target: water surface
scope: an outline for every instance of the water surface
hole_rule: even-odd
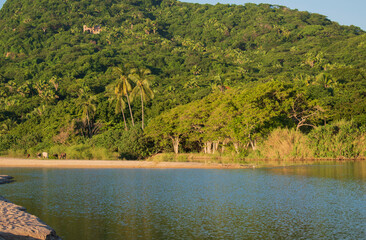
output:
[[[55,229],[64,240],[101,239],[105,240],[124,239],[366,239],[366,162],[349,162],[323,165],[265,169],[218,170],[196,169],[60,169],[2,168],[0,173],[15,176],[16,182],[0,186],[0,194],[17,204],[25,206],[29,212],[36,215]]]

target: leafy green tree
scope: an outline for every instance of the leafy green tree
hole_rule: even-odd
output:
[[[250,87],[238,95],[234,100],[235,105],[238,110],[238,115],[234,118],[230,124],[232,129],[232,138],[244,145],[249,144],[254,151],[256,149],[256,145],[259,139],[260,139],[267,135],[273,128],[286,124],[287,111],[290,105],[289,98],[291,91],[290,86],[275,81],[264,84],[259,84],[253,87]]]
[[[312,100],[306,99],[306,95],[305,97],[303,93],[299,93],[290,101],[292,102],[290,111],[289,112],[289,117],[293,119],[296,123],[296,130],[298,131],[301,127],[308,126],[315,128],[317,125],[322,116],[322,113],[326,112],[325,111],[319,104],[320,103],[316,100]]]
[[[219,145],[222,144],[221,152],[223,152],[226,144],[230,138],[229,134],[228,125],[233,119],[237,115],[238,111],[231,100],[232,95],[226,96],[222,99],[218,98],[218,101],[214,102],[209,116],[207,119],[203,129],[201,130],[205,133],[204,140],[205,138],[204,151],[206,153],[215,153],[218,149]],[[228,95],[228,92],[225,93]]]
[[[182,137],[187,136],[191,128],[191,122],[186,118],[188,117],[185,113],[186,106],[180,106],[158,116],[150,121],[148,126],[145,131],[147,136],[152,137],[159,144],[163,144],[163,139],[171,139],[174,153],[178,154],[179,150],[179,145],[182,140]]]

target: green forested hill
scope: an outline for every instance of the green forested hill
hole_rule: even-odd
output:
[[[2,152],[33,153],[46,150],[52,153],[68,152],[70,156],[85,158],[107,157],[112,152],[121,157],[130,158],[145,157],[156,152],[173,150],[174,141],[168,140],[180,136],[180,151],[202,151],[209,141],[221,146],[225,140],[245,156],[255,143],[264,142],[276,128],[296,129],[309,136],[317,130],[341,123],[359,131],[357,136],[362,138],[366,120],[366,75],[365,68],[366,46],[366,34],[360,28],[341,26],[320,15],[266,4],[226,5],[204,5],[178,2],[173,0],[159,1],[140,1],[94,0],[90,1],[50,0],[7,0],[0,12],[0,148]],[[199,112],[206,112],[206,118],[195,114],[189,126],[183,130],[175,129],[175,135],[157,131],[163,117],[165,126],[173,127],[174,111],[194,109],[196,104],[207,106]],[[220,115],[214,115],[217,106],[224,112],[232,112],[220,126],[211,125],[210,134],[203,132],[207,118],[220,119]],[[255,132],[243,133],[244,120],[256,115],[258,124]],[[278,91],[259,97],[267,88],[272,83]],[[101,28],[101,33],[95,34],[84,30],[84,26],[94,29]],[[247,89],[256,89],[257,95],[248,97]],[[176,124],[182,126],[190,121],[182,120]],[[203,104],[213,98],[218,99],[210,104]],[[241,110],[244,107],[252,108],[254,112]],[[147,127],[147,131],[142,130],[142,121]],[[271,98],[281,94],[286,97]],[[183,111],[179,115],[190,115]]]

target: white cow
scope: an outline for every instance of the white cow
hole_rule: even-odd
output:
[[[47,152],[42,152],[42,156],[43,158],[47,158],[48,160],[49,157]]]

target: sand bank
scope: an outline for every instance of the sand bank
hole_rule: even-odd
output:
[[[31,240],[35,239],[46,240],[62,240],[56,234],[52,228],[48,226],[35,216],[27,213],[25,208],[12,203],[0,196],[0,240]],[[0,183],[6,183],[13,179],[9,176],[4,175],[0,175]]]
[[[93,160],[52,160],[30,159],[26,159],[8,158],[0,157],[0,167],[24,167],[47,168],[186,168],[195,169],[193,168],[202,169],[213,169],[236,168],[248,168],[252,167],[251,165],[231,164],[209,163],[187,162],[163,162],[141,161],[125,161]]]

